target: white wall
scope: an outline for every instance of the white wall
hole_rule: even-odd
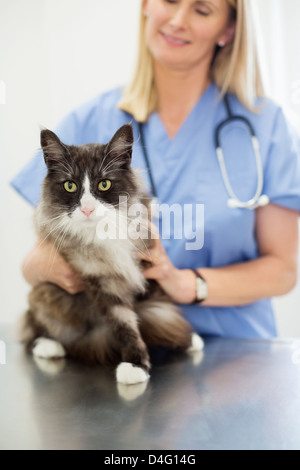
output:
[[[25,308],[27,293],[29,289],[22,277],[20,269],[21,261],[33,244],[35,239],[32,227],[32,208],[9,187],[8,182],[27,161],[39,146],[39,129],[41,125],[51,128],[72,108],[103,91],[112,87],[126,83],[133,68],[137,40],[139,0],[0,0],[0,80],[6,84],[6,101],[4,105],[0,95],[0,203],[1,215],[0,238],[0,321],[13,322]],[[300,0],[253,0],[257,3],[263,27],[263,35],[269,51],[275,48],[271,31],[276,31],[278,18],[283,26],[284,42],[280,42],[285,52],[285,68],[278,62],[278,71],[271,81],[274,94],[281,100],[281,81],[285,78],[284,98],[300,116],[300,104],[292,100],[293,92],[292,85],[300,76],[300,61],[295,61],[295,49],[300,42],[299,32],[297,23],[300,12]],[[300,322],[298,315],[300,300],[300,283],[293,293],[275,301],[280,333],[285,336],[300,336]],[[272,70],[277,66],[279,54],[267,54],[266,67]],[[270,23],[270,13],[284,3],[285,7]]]

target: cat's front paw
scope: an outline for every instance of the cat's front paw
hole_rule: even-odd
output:
[[[202,338],[197,334],[193,332],[191,335],[191,341],[190,346],[186,349],[187,353],[191,356],[194,366],[198,366],[202,361],[204,357],[203,351],[204,347],[204,342]]]
[[[119,364],[116,370],[116,378],[117,382],[129,385],[145,382],[149,379],[150,376],[146,370],[141,367],[135,365],[127,362],[123,362]]]
[[[39,337],[34,343],[32,350],[33,355],[36,357],[46,359],[62,358],[66,356],[66,352],[63,346],[58,342],[54,340],[47,338]]]
[[[190,345],[187,350],[188,353],[199,352],[203,350],[204,348],[204,342],[202,338],[196,333],[193,332],[191,335],[191,341]]]

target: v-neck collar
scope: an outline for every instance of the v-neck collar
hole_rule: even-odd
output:
[[[187,135],[187,132],[192,133],[201,125],[207,114],[207,104],[211,101],[216,91],[216,87],[214,83],[211,83],[198,100],[190,112],[187,116],[177,132],[174,137],[170,137],[158,113],[159,112],[153,112],[149,118],[149,126],[155,128],[156,132],[156,137],[160,142],[165,141],[171,147],[177,144],[181,139],[182,135]],[[197,116],[197,119],[194,118]]]
[[[187,148],[189,144],[201,131],[207,121],[209,114],[214,112],[214,105],[218,96],[218,88],[212,83],[200,98],[186,119],[174,138],[170,139],[160,118],[156,112],[151,114],[148,121],[144,126],[145,132],[145,142],[150,160],[150,165],[152,174],[158,194],[159,199],[161,203],[168,200],[173,190],[174,180],[174,175],[178,173],[180,165],[185,165],[185,158],[188,158]]]

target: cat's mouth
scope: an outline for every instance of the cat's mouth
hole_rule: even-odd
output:
[[[95,226],[101,219],[101,217],[94,215],[93,216],[85,217],[80,218],[79,222],[84,226]]]

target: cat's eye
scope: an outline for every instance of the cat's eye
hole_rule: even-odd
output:
[[[77,186],[74,182],[70,181],[66,181],[64,184],[64,188],[67,192],[72,193],[76,192],[77,190]]]
[[[109,190],[111,188],[112,184],[112,182],[110,180],[106,179],[99,182],[101,183],[98,184],[98,188],[99,190],[104,192]]]

